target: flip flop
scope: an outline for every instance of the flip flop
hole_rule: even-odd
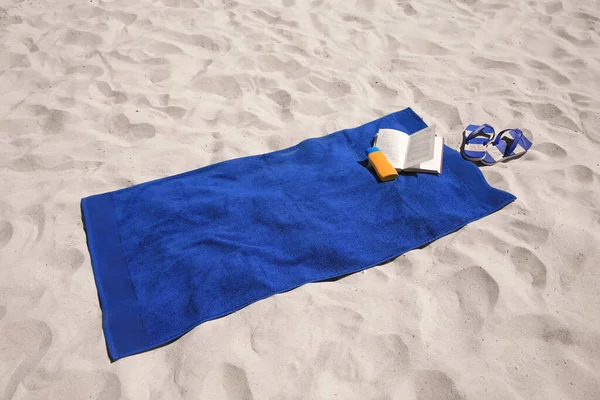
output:
[[[494,128],[487,124],[477,125],[469,124],[463,132],[463,141],[462,154],[465,159],[476,162],[481,160],[485,157],[487,146],[491,143],[494,138],[495,134]]]
[[[484,158],[480,161],[486,165],[492,165],[500,161],[504,161],[521,156],[527,152],[532,145],[532,142],[525,136],[521,130],[517,129],[507,129],[500,132],[489,147],[488,145]]]

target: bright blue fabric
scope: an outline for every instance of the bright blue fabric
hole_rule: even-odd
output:
[[[103,313],[103,326],[110,357],[114,360],[159,346],[177,338],[200,323],[228,314],[256,301],[307,283],[336,277],[371,267],[432,241],[501,208],[516,198],[510,194],[490,187],[476,166],[465,160],[453,149],[444,148],[443,174],[403,174],[392,182],[380,182],[367,166],[365,151],[380,128],[391,128],[413,133],[427,126],[420,117],[409,108],[352,129],[347,129],[319,138],[308,139],[288,149],[223,162],[182,174],[83,199],[82,209],[94,273]]]
[[[467,136],[465,133],[464,142],[465,146],[463,149],[463,154],[472,161],[483,158],[487,153],[484,151],[476,151],[468,149],[466,146],[467,145],[475,144],[486,145],[491,142],[495,133],[494,128],[487,124],[477,125],[471,124],[466,127],[465,132],[470,132]]]
[[[516,128],[514,129],[507,129],[500,132],[499,133],[494,140],[491,145],[497,148],[499,152],[503,154],[503,158],[497,161],[488,153],[486,152],[482,161],[488,165],[492,165],[505,159],[517,156],[514,152],[517,146],[520,145],[526,152],[530,149],[532,145],[531,141],[525,136],[521,130]],[[507,143],[506,139],[510,139],[510,146],[507,147]]]

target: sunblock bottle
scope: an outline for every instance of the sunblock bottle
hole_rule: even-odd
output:
[[[366,150],[370,164],[373,166],[378,176],[381,181],[392,181],[398,177],[398,173],[391,163],[389,161],[383,152],[380,151],[378,147],[371,147]]]

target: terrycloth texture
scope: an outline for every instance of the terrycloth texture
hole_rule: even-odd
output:
[[[83,199],[82,206],[92,263],[103,312],[103,326],[110,356],[114,360],[168,343],[201,323],[235,311],[253,302],[307,283],[335,277],[368,268],[432,241],[501,208],[516,198],[510,194],[490,187],[476,166],[462,159],[457,151],[445,147],[443,175],[406,174],[391,182],[380,182],[366,166],[366,151],[379,128],[393,128],[413,133],[427,126],[410,108],[357,127],[307,140],[285,150],[223,162],[186,173]]]

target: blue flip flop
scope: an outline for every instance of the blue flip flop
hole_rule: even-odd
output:
[[[495,136],[494,128],[487,124],[477,125],[471,124],[466,127],[463,133],[463,141],[462,154],[465,159],[476,162],[481,160],[485,157],[487,146],[491,143]]]
[[[507,160],[521,156],[527,152],[532,145],[532,143],[523,133],[520,129],[507,129],[500,132],[489,147],[488,145],[484,158],[480,161],[486,165],[492,165],[498,162]]]

